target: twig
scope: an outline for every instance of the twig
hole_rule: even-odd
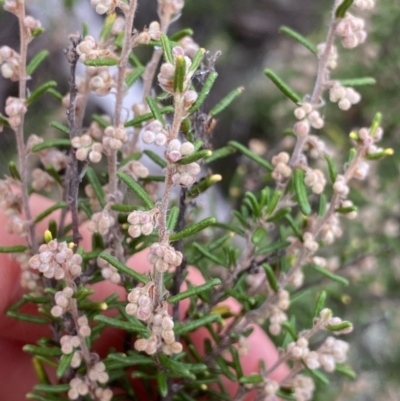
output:
[[[67,200],[69,204],[69,208],[71,213],[74,250],[76,250],[82,237],[79,231],[78,204],[78,196],[80,180],[80,176],[78,170],[78,161],[75,156],[76,150],[75,148],[71,146],[70,157],[67,180],[68,184]],[[70,138],[71,140],[77,136],[78,132],[78,127],[76,121],[76,100],[78,91],[76,85],[76,67],[79,57],[76,48],[81,40],[80,36],[76,36],[70,35],[71,44],[66,51],[66,56],[68,60],[70,67],[69,85],[70,99],[69,109],[67,110],[68,124],[70,131]]]

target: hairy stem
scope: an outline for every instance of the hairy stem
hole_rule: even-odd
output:
[[[75,252],[82,237],[79,230],[78,205],[78,196],[80,180],[80,177],[78,169],[78,161],[76,158],[76,149],[71,146],[71,149],[67,180],[68,184],[67,201],[68,201],[71,214],[74,248]],[[79,57],[76,50],[76,46],[80,43],[80,37],[70,36],[71,44],[66,52],[67,59],[70,65],[69,90],[70,94],[70,104],[67,113],[71,141],[78,135],[78,127],[76,121],[76,100],[78,92],[76,85],[76,67]]]
[[[15,131],[18,155],[18,161],[21,180],[21,187],[22,205],[25,216],[29,223],[28,230],[28,243],[34,254],[37,252],[37,244],[36,240],[35,227],[32,221],[32,215],[29,203],[28,184],[27,156],[24,138],[24,113],[20,117],[21,121]],[[27,58],[27,51],[29,40],[29,36],[26,27],[24,26],[25,12],[25,6],[23,2],[20,2],[18,6],[18,13],[20,36],[20,48],[19,93],[19,97],[22,101],[26,101],[26,86],[27,74],[26,70]]]

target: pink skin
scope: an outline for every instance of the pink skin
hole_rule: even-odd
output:
[[[19,299],[24,292],[20,285],[20,269],[18,265],[9,255],[0,253],[0,265],[1,269],[0,290],[0,375],[3,379],[3,383],[0,387],[0,400],[15,401],[21,401],[37,382],[30,355],[22,351],[22,346],[28,343],[33,344],[41,337],[51,335],[48,326],[21,322],[6,316],[5,312],[8,307]],[[260,327],[256,326],[249,338],[250,352],[242,358],[243,368],[245,375],[257,371],[259,360],[264,359],[269,367],[278,359],[278,352],[273,344]],[[107,329],[100,340],[96,341],[95,348],[103,358],[110,347],[121,343],[122,334],[119,330]],[[102,300],[111,293],[116,292],[120,294],[122,298],[126,298],[125,291],[120,287],[108,282],[102,282],[92,286],[96,291],[93,296],[93,300]],[[0,246],[8,246],[22,244],[24,240],[17,236],[8,234],[5,229],[7,218],[2,210],[0,210]],[[151,271],[151,267],[146,259],[146,252],[142,252],[129,260],[129,266],[141,272]],[[32,206],[34,216],[52,204],[50,201],[35,195],[31,199]],[[207,334],[205,330],[199,330],[192,334],[192,341],[201,352],[204,338]],[[270,377],[276,380],[281,380],[289,373],[288,366],[282,365]],[[201,274],[195,269],[191,267],[189,278],[195,285],[203,281]],[[80,231],[84,238],[82,244],[87,250],[90,245],[90,234],[84,225]],[[239,306],[234,300],[230,299],[225,302],[233,311],[238,310]],[[23,312],[28,313],[36,313],[34,304],[24,307]],[[37,232],[41,235],[47,227],[47,220],[39,225]],[[227,382],[229,390],[234,393],[237,384]],[[187,307],[187,303],[182,302],[182,314]]]

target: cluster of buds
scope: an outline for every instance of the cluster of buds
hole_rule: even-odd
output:
[[[0,49],[0,57],[1,71],[2,75],[5,79],[9,79],[14,82],[19,80],[20,76],[20,55],[14,50],[7,46],[2,46]]]
[[[308,155],[312,158],[317,159],[322,157],[325,153],[325,149],[326,149],[324,141],[321,140],[318,136],[314,135],[308,135],[306,145],[305,143],[304,150],[308,152]]]
[[[107,67],[97,67],[95,68],[94,67],[87,69],[94,75],[90,78],[89,85],[89,89],[94,92],[99,96],[104,96],[110,93],[110,92],[115,86],[115,82],[112,77]]]
[[[117,284],[121,282],[121,276],[116,268],[110,264],[105,260],[99,257],[97,259],[97,264],[100,269],[101,269],[101,273],[104,279],[109,280],[113,283]],[[106,249],[106,251],[110,252],[111,251]]]
[[[82,262],[82,257],[78,254],[74,254],[66,242],[58,243],[56,239],[50,241],[46,244],[42,244],[39,248],[39,253],[31,257],[29,261],[29,264],[31,268],[38,270],[47,278],[54,278],[57,280],[62,280],[67,272],[71,277],[76,277],[80,275],[82,270],[81,266]]]
[[[349,13],[346,13],[345,17],[339,22],[336,28],[336,34],[341,37],[341,41],[344,48],[352,49],[361,44],[365,42],[367,35],[366,31],[364,30],[365,24],[364,20],[360,18],[354,16]]]
[[[328,218],[321,228],[321,237],[323,241],[327,244],[331,244],[336,240],[334,239],[338,238],[342,236],[342,230],[340,226],[339,214],[337,213],[332,213]]]
[[[315,385],[313,380],[311,377],[299,374],[293,378],[292,385],[294,389],[294,396],[296,399],[296,401],[308,401],[312,399],[315,388]]]
[[[363,11],[366,10],[370,10],[374,8],[375,6],[375,1],[373,0],[355,0],[354,3],[354,5],[358,8]]]
[[[71,400],[76,400],[81,398],[81,396],[85,396],[91,393],[91,387],[88,377],[81,378],[79,377],[75,377],[69,382],[70,388],[68,392],[68,398]],[[111,389],[107,388],[96,387],[94,391],[94,395],[96,400],[103,401],[109,401],[113,398],[113,393]]]
[[[61,291],[56,292],[55,297],[54,295],[55,305],[52,307],[51,312],[52,316],[57,317],[61,317],[65,312],[69,310],[71,299],[74,293],[73,289],[72,288],[67,286]],[[63,350],[64,353],[68,353],[72,352],[72,350],[69,352],[64,352]]]
[[[83,337],[89,337],[91,334],[91,329],[89,325],[88,319],[86,315],[82,315],[77,319],[78,331],[79,335],[80,335]]]
[[[89,35],[77,45],[76,50],[79,56],[79,61],[83,62],[87,60],[100,58],[101,57],[111,56],[110,50],[104,49],[100,49],[94,38]]]
[[[49,174],[45,171],[39,168],[35,168],[32,172],[32,188],[36,191],[40,191],[42,190],[47,191],[51,191],[53,187],[56,183],[55,179]]]
[[[87,132],[93,139],[101,142],[104,134],[104,127],[100,126],[98,122],[94,121],[92,121]],[[109,123],[111,123],[111,121],[110,117],[106,115],[101,115],[102,119],[103,119]]]
[[[172,268],[179,266],[182,262],[183,255],[180,251],[176,251],[173,247],[167,244],[163,243],[156,242],[151,245],[147,258],[150,263],[154,265],[156,269],[160,272],[164,272]]]
[[[306,249],[312,253],[316,252],[318,250],[319,246],[318,241],[317,243],[315,236],[310,232],[308,231],[303,234],[303,244]]]
[[[341,85],[339,81],[334,81],[330,89],[329,93],[330,101],[336,103],[338,103],[338,107],[342,110],[350,110],[351,106],[358,103],[361,99],[361,95],[351,87],[345,87]]]
[[[168,137],[168,133],[163,127],[160,121],[155,120],[145,126],[144,131],[142,135],[142,139],[144,143],[149,144],[153,143],[158,146],[164,146],[167,142]]]
[[[161,35],[161,31],[160,24],[156,21],[152,21],[154,22],[151,22],[148,29],[144,29],[135,39],[136,43],[144,45],[149,43],[151,39],[152,40],[160,40]]]
[[[324,190],[326,184],[326,180],[324,175],[322,171],[318,169],[314,169],[308,168],[305,175],[304,180],[305,185],[312,188],[313,193],[317,194],[321,194]]]
[[[9,215],[17,213],[21,210],[21,196],[14,194],[12,190],[12,186],[9,179],[6,180],[0,180],[0,208],[6,212]]]
[[[325,328],[331,331],[336,335],[345,334],[351,333],[353,331],[353,327],[351,323],[343,321],[340,317],[336,317],[332,316],[332,309],[325,308],[320,312],[319,317],[314,319],[314,326],[318,325],[323,328]]]
[[[11,128],[15,129],[21,124],[22,118],[25,114],[27,112],[27,108],[24,100],[18,98],[12,97],[8,97],[6,101],[5,112],[9,116],[8,121],[11,127]]]
[[[334,190],[340,197],[345,198],[346,198],[349,192],[349,187],[347,184],[347,183],[346,179],[344,175],[337,175],[336,179],[333,185],[333,188]]]
[[[94,382],[96,381],[103,384],[107,383],[109,380],[109,376],[107,372],[106,373],[106,368],[104,363],[100,361],[100,362],[95,363],[89,370],[87,375],[90,380]]]
[[[184,0],[158,0],[159,9],[163,12],[161,13],[170,14],[174,14],[179,13],[182,9],[184,5]]]
[[[290,158],[289,154],[286,152],[281,152],[277,155],[273,156],[271,162],[274,167],[274,169],[272,173],[272,178],[277,181],[280,181],[286,179],[290,177],[292,173],[292,169],[288,165]]]
[[[153,281],[149,281],[145,286],[141,287],[135,287],[128,295],[128,303],[125,309],[127,314],[134,316],[140,320],[147,322],[152,315],[153,311],[153,294],[155,285]]]
[[[82,136],[77,136],[73,138],[71,142],[72,146],[76,149],[75,155],[78,160],[85,161],[88,157],[91,162],[96,163],[100,162],[102,157],[103,145],[98,142],[94,142],[91,136],[87,134],[83,134]]]
[[[28,223],[24,220],[17,214],[16,215],[15,210],[9,214],[6,228],[9,233],[18,235],[18,236],[22,237],[26,237],[27,235],[28,227]]]
[[[36,32],[42,28],[41,22],[33,17],[28,15],[28,16],[25,17],[23,23],[24,26],[27,30],[28,34],[31,38],[31,39],[35,36],[35,32]]]
[[[287,316],[284,311],[288,309],[290,305],[290,295],[288,291],[284,290],[279,290],[277,294],[278,298],[276,303],[269,306],[267,310],[267,315],[264,317],[269,317],[269,330],[272,335],[279,335],[281,331],[281,327],[283,322],[287,321]]]
[[[169,93],[173,94],[175,93],[174,84],[174,80],[176,65],[168,62],[161,65],[160,72],[157,77],[159,84],[163,90]],[[175,61],[179,57],[184,57],[185,63],[185,67],[186,71],[183,80],[183,92],[186,92],[187,88],[189,84],[192,73],[189,73],[189,69],[191,65],[191,59],[187,56],[185,56],[185,50],[181,47],[177,46],[173,48],[173,54]]]
[[[191,36],[184,36],[179,42],[180,46],[184,49],[185,55],[193,59],[194,55],[196,54],[200,47],[199,46],[193,39]]]
[[[99,233],[102,235],[106,235],[111,227],[114,225],[115,221],[114,217],[106,210],[103,210],[103,211],[95,213],[92,215],[91,219],[88,224],[88,229],[93,232],[95,233]]]
[[[16,253],[11,256],[17,261],[17,262],[21,268],[21,277],[20,281],[22,288],[26,288],[31,294],[35,296],[41,295],[41,287],[37,284],[39,284],[39,275],[31,271],[29,267],[29,258],[28,254],[24,253]]]
[[[160,211],[156,208],[153,209],[145,212],[143,211],[134,211],[129,214],[127,220],[129,224],[128,232],[131,237],[136,238],[142,235],[146,236],[151,234],[155,227],[156,223],[156,219]]]
[[[109,14],[113,13],[115,9],[119,2],[118,0],[91,0],[91,6],[94,7],[96,12],[101,15],[104,14]]]
[[[149,175],[149,171],[147,167],[145,166],[140,162],[136,160],[133,160],[121,168],[121,171],[124,171],[136,180],[145,178]]]
[[[128,134],[122,123],[117,127],[109,126],[105,129],[104,133],[103,140],[104,149],[109,150],[117,150],[121,149],[122,145],[128,141]]]
[[[263,388],[265,396],[265,401],[276,400],[276,396],[275,395],[277,391],[278,391],[280,387],[278,382],[274,380],[266,378],[263,384]]]
[[[195,183],[197,175],[200,173],[201,169],[200,164],[193,162],[188,164],[176,164],[176,171],[172,177],[172,182],[177,185],[182,185],[180,186],[187,187],[192,185]]]
[[[80,347],[80,340],[78,336],[63,335],[60,339],[61,350],[64,355],[68,355],[70,354]]]
[[[194,145],[190,142],[186,142],[182,143],[179,139],[173,139],[168,143],[167,148],[166,155],[168,160],[174,163],[181,159],[183,157],[190,155],[194,152]]]
[[[320,364],[326,372],[334,372],[337,363],[342,363],[346,361],[347,357],[347,353],[349,346],[347,342],[337,339],[333,337],[328,337],[323,344],[318,350],[318,359]]]
[[[324,125],[324,121],[319,112],[313,108],[313,106],[309,103],[305,102],[295,109],[294,112],[296,119],[300,120],[294,125],[293,130],[295,134],[299,137],[304,137],[308,135],[310,131],[310,126],[316,129],[321,129]]]

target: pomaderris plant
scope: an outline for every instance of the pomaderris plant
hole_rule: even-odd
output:
[[[69,65],[68,94],[59,93],[53,80],[33,88],[29,79],[48,53],[44,50],[28,60],[28,46],[43,30],[39,21],[26,14],[25,0],[5,0],[4,9],[17,17],[20,28],[20,51],[4,46],[0,48],[1,75],[19,85],[18,95],[8,98],[0,123],[15,133],[19,163],[9,162],[10,175],[0,181],[0,205],[7,217],[7,231],[20,236],[20,245],[0,247],[0,252],[12,254],[21,267],[21,285],[27,290],[23,298],[7,310],[10,318],[50,326],[49,335],[22,349],[31,355],[38,382],[27,398],[39,400],[168,400],[221,399],[244,400],[250,392],[258,400],[312,400],[316,380],[328,384],[326,373],[354,374],[346,362],[349,345],[338,336],[351,332],[353,326],[324,305],[328,294],[321,287],[305,316],[312,316],[304,327],[296,328],[296,316],[291,312],[292,292],[298,295],[305,282],[304,270],[310,270],[343,284],[347,280],[328,270],[329,246],[343,234],[342,219],[357,218],[357,207],[350,198],[352,181],[366,179],[371,161],[393,153],[378,146],[383,134],[379,112],[369,126],[353,130],[349,136],[348,162],[336,169],[333,147],[324,140],[324,129],[333,102],[344,112],[361,101],[361,93],[335,75],[335,69],[341,62],[341,47],[352,49],[367,41],[365,21],[357,14],[374,8],[374,0],[333,0],[330,24],[324,42],[316,45],[288,28],[283,31],[315,54],[318,67],[314,87],[300,97],[269,68],[264,72],[294,104],[292,133],[296,143],[292,152],[276,151],[270,162],[234,140],[214,152],[207,147],[218,115],[244,90],[240,86],[207,111],[204,102],[218,75],[209,65],[209,54],[195,43],[188,28],[168,37],[169,26],[181,15],[185,0],[158,0],[158,21],[149,21],[144,31],[135,30],[135,15],[139,0],[90,0],[94,12],[105,16],[100,38],[86,32],[71,35],[64,62]],[[241,163],[250,163],[262,178],[254,192],[245,192],[230,221],[219,221],[219,216],[196,218],[203,204],[195,199],[223,178],[212,172],[212,162],[235,152],[242,153]],[[24,121],[32,103],[41,95],[53,95],[65,110],[66,120],[50,123],[62,136],[50,140],[31,133]],[[115,106],[112,115],[86,115],[89,97],[104,96]],[[141,102],[129,104],[129,89],[141,80]],[[253,347],[257,335],[265,339],[266,356],[251,366],[245,359],[257,360],[264,352]],[[153,48],[151,58],[143,63],[134,53],[141,46]],[[27,303],[35,305],[34,312],[29,314],[20,309]],[[263,326],[275,343],[274,348],[258,326]],[[110,342],[109,329],[116,330]],[[48,192],[51,202],[42,197]],[[32,160],[37,166],[30,172]]]

